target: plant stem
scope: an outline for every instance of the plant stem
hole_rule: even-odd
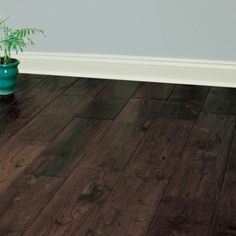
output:
[[[10,54],[6,48],[4,51],[3,64],[9,64],[11,59],[10,58]]]

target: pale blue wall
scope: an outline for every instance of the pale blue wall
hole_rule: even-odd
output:
[[[32,26],[44,28],[48,38],[37,40],[37,46],[28,50],[31,51],[54,52],[114,54],[182,58],[229,60],[236,60],[236,0],[37,0],[13,0],[1,2],[0,16],[11,16],[9,24],[15,26]]]

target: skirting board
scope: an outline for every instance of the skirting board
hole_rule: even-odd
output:
[[[155,82],[181,84],[214,86],[229,87],[236,87],[236,62],[224,61],[215,61],[180,59],[145,57],[109,55],[77,54],[51,53],[35,53],[31,52],[13,56],[17,58],[21,61],[19,68],[22,73],[43,74],[65,76],[82,77],[106,79],[111,79],[137,81]]]

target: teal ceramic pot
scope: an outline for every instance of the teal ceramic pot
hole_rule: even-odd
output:
[[[16,83],[16,78],[19,72],[18,69],[19,61],[16,59],[11,59],[11,63],[9,64],[0,64],[0,95],[6,95],[13,94]]]

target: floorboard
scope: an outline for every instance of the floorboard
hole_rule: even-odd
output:
[[[223,186],[220,195],[219,200],[217,204],[216,211],[212,224],[210,228],[209,235],[213,236],[218,235],[235,235],[236,233],[236,201],[235,203],[236,195],[236,144],[236,140],[235,136],[231,147],[231,148],[228,162],[225,174]]]
[[[143,99],[144,100],[155,99],[166,100],[174,89],[175,85],[171,84],[157,83],[142,83],[140,87],[134,95],[133,98]]]
[[[24,96],[18,96],[17,101],[17,108],[19,112],[19,117],[24,118],[31,118],[38,114],[41,111],[48,105],[56,98],[69,88],[76,80],[76,78],[59,77],[58,79],[50,78],[46,77],[36,86],[29,90],[29,92]]]
[[[207,231],[214,211],[214,207],[218,199],[220,189],[227,159],[228,150],[231,143],[233,133],[235,118],[230,116],[201,113],[194,127],[186,145],[181,161],[174,172],[170,182],[154,218],[148,235],[155,235],[159,234],[164,236],[173,234],[178,235],[207,235]]]
[[[66,94],[75,95],[85,96],[94,97],[100,92],[104,89],[104,88],[109,82],[108,80],[104,80],[85,78],[81,78],[72,85],[66,92]]]
[[[17,86],[15,89],[15,96],[19,99],[26,97],[29,92],[40,83],[48,76],[44,75],[37,75],[37,76],[30,74],[19,74],[17,78]]]
[[[43,143],[33,143],[25,141],[23,142],[13,138],[10,140],[0,148],[1,155],[0,158],[0,193],[4,192],[9,185],[21,174],[23,173],[25,169],[29,166],[46,147],[46,143],[42,144]]]
[[[170,102],[168,101],[162,106],[160,114],[156,113],[155,119],[148,130],[142,142],[139,146],[134,156],[122,175],[119,182],[115,187],[110,196],[107,200],[96,220],[88,227],[88,232],[93,232],[94,235],[144,235],[148,228],[153,216],[171,177],[173,171],[180,157],[195,120],[180,120],[178,115],[173,114],[169,117],[169,111],[164,107],[169,106]],[[178,86],[169,97],[171,101],[177,98],[176,105],[182,106],[182,100],[187,100],[184,102],[190,106],[194,102],[200,104],[207,90],[203,88],[198,89],[193,96],[193,87]],[[168,112],[168,119],[166,119],[164,112]],[[185,99],[185,97],[191,97],[195,99]]]
[[[211,88],[205,103],[203,110],[209,112],[213,112],[223,114],[229,114],[236,115],[236,99],[235,101],[236,94],[236,90],[232,88],[220,88],[214,87],[212,88]]]
[[[68,125],[75,115],[77,110],[81,109],[81,108],[90,101],[88,99],[80,96],[68,95],[63,95],[50,104],[46,109],[31,120],[17,135],[17,137],[23,140],[40,141],[46,142],[51,141],[58,136],[63,129]]]
[[[98,212],[111,191],[117,179],[117,174],[98,170],[82,168],[77,168],[55,195],[53,199],[41,213],[40,215],[28,229],[24,235],[64,235],[66,234],[71,235],[80,235],[78,232],[81,228],[82,232],[85,225],[93,219],[90,216],[91,212]]]
[[[195,120],[198,115],[204,101],[208,92],[208,87],[199,86],[177,85],[173,91],[165,105],[162,110],[160,116],[166,119],[171,118],[183,120]]]
[[[74,118],[73,120],[60,134],[47,148],[32,164],[27,171],[34,174],[53,176],[67,177],[71,172],[93,147],[100,141],[111,122],[110,121],[89,119],[81,118]]]
[[[15,95],[0,97],[0,236],[7,236],[123,236],[178,236],[189,235],[193,236],[236,235],[236,206],[235,202],[236,164],[235,160],[236,146],[236,94],[235,89],[212,87],[124,81],[40,75],[19,74]]]
[[[5,210],[0,218],[0,235],[11,235],[18,236],[22,234],[30,225],[37,216],[47,204],[51,199],[61,185],[63,184],[64,180],[60,178],[47,177],[43,176],[21,175],[4,193],[0,195],[0,201],[5,203]]]
[[[129,162],[150,126],[152,117],[152,106],[161,108],[164,102],[158,101],[151,104],[150,108],[146,107],[149,106],[141,100],[131,99],[127,105],[117,118],[111,125],[107,131],[105,135],[101,141],[81,162],[81,166],[91,168],[108,170],[112,171],[117,172],[123,171],[126,166]]]
[[[79,117],[86,117],[98,119],[102,119],[113,120],[121,111],[128,101],[138,88],[140,84],[138,82],[116,81],[112,81],[108,83],[108,84],[92,101],[77,113],[78,118]]]

